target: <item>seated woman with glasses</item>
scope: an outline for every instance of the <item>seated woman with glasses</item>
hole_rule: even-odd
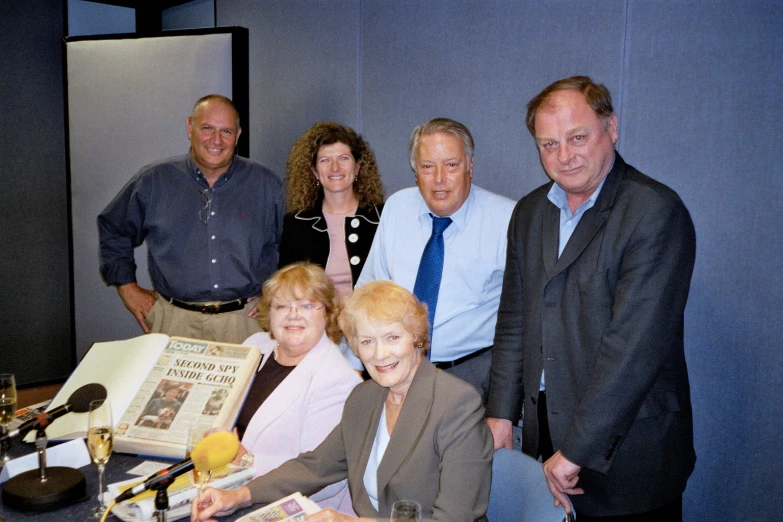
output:
[[[361,380],[342,355],[336,345],[343,336],[336,321],[340,311],[339,300],[333,284],[320,267],[309,263],[295,263],[277,271],[263,286],[257,317],[265,331],[249,337],[244,344],[257,346],[265,356],[238,419],[236,427],[242,443],[235,463],[254,467],[257,475],[262,475],[303,452],[314,449],[339,422],[346,397]],[[351,513],[351,502],[345,482],[339,479],[312,497],[319,505]]]
[[[266,504],[298,491],[308,495],[333,482],[347,478],[355,511],[364,521],[389,518],[393,502],[410,499],[420,504],[423,520],[447,522],[485,521],[490,487],[493,445],[479,394],[471,385],[435,367],[426,357],[429,329],[426,306],[419,303],[411,293],[391,281],[374,281],[357,288],[347,301],[340,317],[340,324],[352,348],[361,359],[372,378],[356,387],[346,402],[340,423],[315,450],[303,454],[236,490],[218,490],[207,488],[200,499],[192,505],[191,520],[204,521],[229,514],[237,508],[253,503]],[[330,509],[308,516],[308,522],[337,522],[357,519]]]

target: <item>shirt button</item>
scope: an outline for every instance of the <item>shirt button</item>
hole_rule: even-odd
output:
[[[217,284],[215,284],[214,287],[216,289],[220,286]]]
[[[361,260],[359,256],[354,256],[350,258],[350,264],[355,266],[359,264]]]
[[[348,238],[349,242],[354,243],[356,243],[358,240],[358,235],[354,233],[352,234],[350,234]]]
[[[214,235],[212,235],[211,238],[213,240],[217,237]]]
[[[357,228],[360,226],[360,222],[358,218],[355,218],[351,220],[351,224],[350,222],[352,228]]]
[[[215,214],[215,212],[213,211],[209,214],[212,216],[216,215]]]
[[[216,259],[212,259],[211,261],[214,265],[216,263]]]

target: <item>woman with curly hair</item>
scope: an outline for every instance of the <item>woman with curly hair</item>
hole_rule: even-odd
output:
[[[374,154],[362,137],[351,128],[334,122],[318,122],[305,132],[297,141],[290,152],[287,164],[287,213],[284,220],[279,263],[280,268],[296,261],[309,261],[322,267],[333,281],[339,293],[344,296],[350,295],[363,267],[379,222],[383,205],[384,193]]]

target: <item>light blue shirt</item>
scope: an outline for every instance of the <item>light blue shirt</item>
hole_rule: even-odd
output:
[[[515,202],[472,184],[468,198],[458,211],[450,216],[453,222],[444,232],[444,264],[431,341],[431,358],[433,362],[454,360],[478,350],[492,345],[505,265],[508,226]],[[412,292],[415,282],[422,253],[432,231],[431,212],[416,186],[396,192],[386,202],[372,246],[356,286],[375,280],[392,280]]]
[[[560,217],[558,258],[561,256],[563,251],[579,222],[586,211],[593,207],[602,188],[606,178],[603,179],[591,196],[572,213],[567,202],[567,193],[556,183],[553,184],[547,196],[550,202],[560,209]],[[539,390],[545,390],[545,376],[543,370]]]

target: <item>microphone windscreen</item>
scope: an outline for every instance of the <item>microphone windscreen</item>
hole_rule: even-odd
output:
[[[95,383],[83,385],[73,392],[68,399],[68,402],[71,406],[70,411],[78,413],[85,413],[89,411],[90,402],[94,400],[105,400],[107,397],[107,390],[103,385]]]
[[[194,467],[199,471],[211,471],[226,465],[234,459],[239,449],[239,441],[233,433],[229,432],[215,432],[202,439],[191,452],[190,457],[194,463]]]

